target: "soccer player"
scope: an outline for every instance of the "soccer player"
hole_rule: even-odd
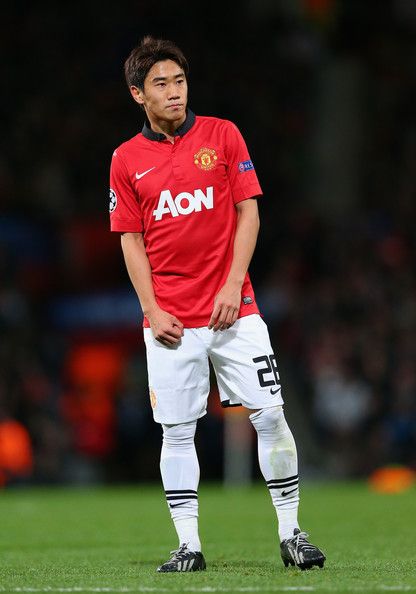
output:
[[[281,555],[285,566],[291,564],[304,569],[324,565],[325,555],[307,540],[308,535],[300,530],[297,519],[299,499],[297,453],[294,439],[285,419],[278,370],[266,325],[260,316],[247,270],[255,247],[259,226],[257,199],[262,193],[247,147],[237,127],[229,121],[213,117],[196,116],[187,106],[187,62],[181,50],[170,41],[145,37],[125,61],[125,76],[131,95],[144,111],[146,118],[142,131],[114,151],[110,175],[110,214],[112,231],[121,233],[121,243],[127,270],[144,312],[144,337],[147,355],[150,399],[155,421],[162,425],[163,433],[160,467],[166,498],[179,540],[179,548],[158,568],[159,572],[198,571],[206,568],[198,530],[198,487],[200,471],[194,443],[197,420],[205,414],[209,389],[209,358],[215,371],[223,407],[242,405],[253,411],[249,417],[257,433],[259,464],[277,513]]]

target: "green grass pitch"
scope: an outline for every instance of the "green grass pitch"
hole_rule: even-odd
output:
[[[307,571],[284,568],[279,557],[275,514],[266,488],[259,484],[243,489],[202,484],[200,488],[200,529],[208,568],[206,572],[183,574],[157,574],[154,569],[178,546],[160,486],[77,489],[47,489],[7,490],[0,493],[0,592],[106,592],[110,593],[169,592],[350,592],[416,592],[416,489],[397,495],[382,495],[371,492],[364,483],[315,483],[303,485],[300,518],[302,526],[327,555],[326,569]]]

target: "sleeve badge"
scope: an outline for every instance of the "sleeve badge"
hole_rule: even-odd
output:
[[[246,172],[247,171],[254,170],[254,166],[251,160],[245,160],[247,161],[240,162],[238,165],[238,169],[240,173]]]
[[[114,190],[110,188],[109,195],[110,200],[109,205],[109,211],[110,213],[114,212],[117,206],[117,199],[116,194]]]

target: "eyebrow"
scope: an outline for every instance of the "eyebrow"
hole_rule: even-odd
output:
[[[166,81],[169,78],[167,77],[156,77],[152,79],[152,82]],[[172,77],[173,78],[177,79],[178,78],[182,78],[184,77],[184,73],[179,73],[181,74],[177,74]]]

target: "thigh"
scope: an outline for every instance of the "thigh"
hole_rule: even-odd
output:
[[[144,328],[144,339],[146,347],[150,397],[154,418],[156,422],[167,424],[185,423],[198,419],[206,413],[206,406],[209,389],[209,370],[208,359],[205,346],[193,329],[184,329],[184,335],[179,344],[173,347],[167,347],[156,341],[150,328]]]
[[[209,353],[216,375],[222,402],[229,400],[229,404],[241,404],[250,409],[256,409],[274,406],[283,404],[280,381],[276,360],[270,341],[267,326],[258,314],[253,314],[239,319],[231,328],[225,331],[215,333],[211,341]]]

